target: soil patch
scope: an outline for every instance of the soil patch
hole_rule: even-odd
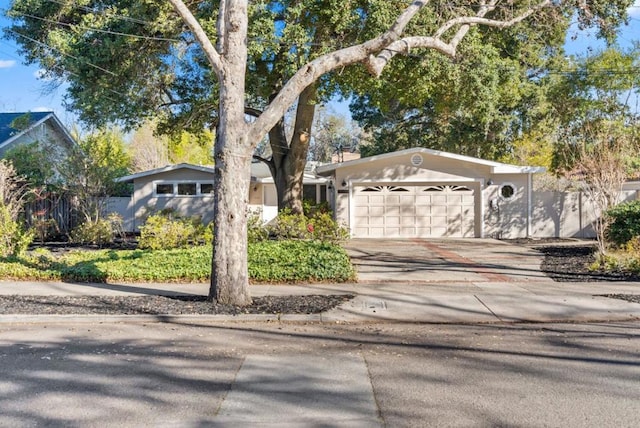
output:
[[[331,309],[352,299],[353,295],[268,296],[254,298],[251,305],[244,307],[217,304],[207,301],[206,296],[25,296],[12,295],[8,296],[0,296],[0,314],[84,315],[96,314],[103,315],[229,315],[252,314],[317,314]]]
[[[596,247],[595,244],[587,243],[588,244],[564,245],[556,245],[536,246],[535,249],[542,252],[545,256],[540,269],[547,275],[555,281],[560,282],[591,282],[614,281],[640,281],[640,275],[633,273],[622,271],[591,270],[590,267],[595,260]]]

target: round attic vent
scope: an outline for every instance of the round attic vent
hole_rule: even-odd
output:
[[[411,164],[416,167],[422,165],[423,161],[423,157],[419,154],[414,154],[411,158]]]

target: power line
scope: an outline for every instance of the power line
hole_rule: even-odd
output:
[[[68,57],[77,61],[81,63],[80,58],[74,56],[63,51],[59,49],[25,35],[15,31],[11,29],[6,29],[7,31],[34,43],[42,47],[48,48],[56,51],[64,56]],[[94,64],[86,61],[81,61],[90,66],[113,76],[116,77],[117,75],[109,70]]]
[[[24,13],[20,15],[22,16],[46,22],[68,27],[72,29],[75,28],[101,33],[142,39],[149,40],[159,41],[180,42],[180,40],[176,39],[158,37],[139,35],[127,33],[118,32],[109,30],[105,30],[96,28],[72,24],[41,17],[29,14]]]

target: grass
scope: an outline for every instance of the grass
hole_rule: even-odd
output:
[[[210,276],[212,251],[210,246],[199,246],[186,249],[166,250],[74,250],[62,253],[53,253],[39,248],[23,257],[0,258],[0,279],[15,280],[94,282],[207,282]],[[263,241],[249,246],[249,274],[252,282],[344,282],[355,279],[355,272],[344,249],[336,245],[311,241]]]

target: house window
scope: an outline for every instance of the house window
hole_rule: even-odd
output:
[[[175,182],[154,182],[154,192],[156,196],[170,197],[173,196],[210,196],[213,192],[213,181],[207,181],[199,182],[197,181],[179,181]]]
[[[315,184],[313,185],[303,185],[303,200],[317,201],[316,200],[316,186]]]
[[[185,196],[192,196],[197,194],[197,186],[195,182],[188,182],[184,183],[178,183],[178,195]]]
[[[500,188],[500,196],[501,196],[503,200],[509,200],[513,198],[514,198],[516,191],[515,186],[511,184],[503,184]]]
[[[201,183],[200,186],[200,193],[204,195],[213,194],[213,183]]]
[[[311,201],[315,203],[321,203],[327,201],[327,188],[325,184],[304,184],[303,187],[303,200]]]
[[[157,183],[155,187],[155,193],[158,195],[172,195],[174,192],[174,188],[173,184],[159,183]]]

